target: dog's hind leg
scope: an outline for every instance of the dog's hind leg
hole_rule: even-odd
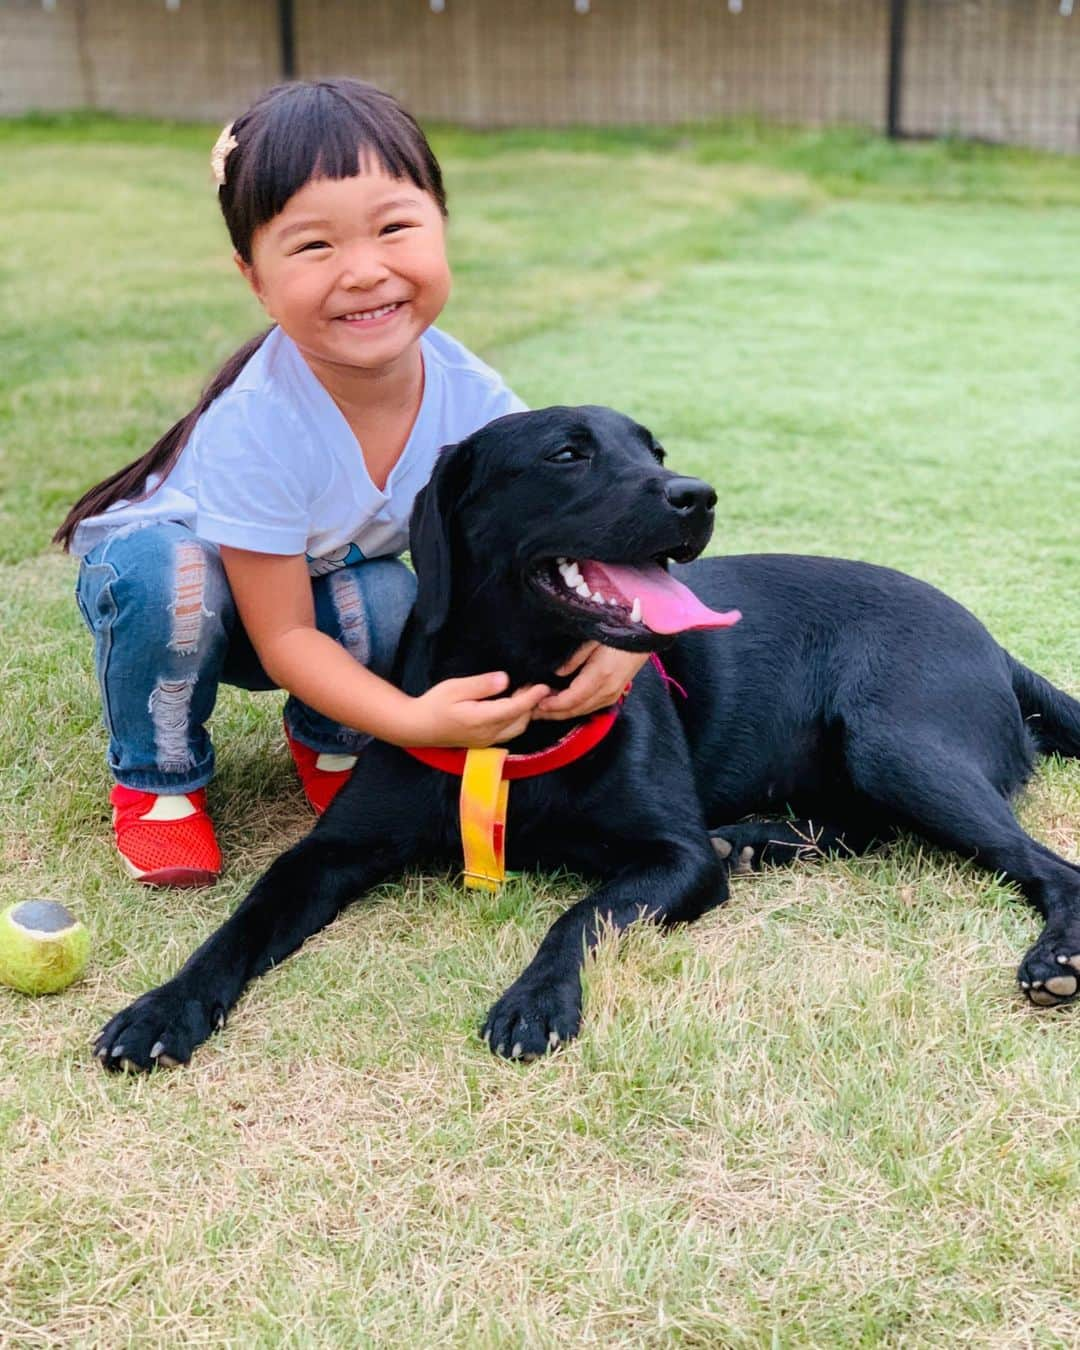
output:
[[[669,839],[638,850],[647,860],[624,869],[621,874],[566,911],[550,928],[529,966],[489,1011],[481,1032],[495,1055],[527,1061],[554,1049],[578,1034],[581,1017],[581,968],[587,953],[607,930],[621,931],[641,918],[667,926],[693,920],[728,897],[725,871],[703,834],[695,839]]]
[[[749,820],[708,830],[712,845],[718,856],[727,863],[733,875],[747,874],[767,866],[783,865],[835,855],[855,856],[866,852],[875,845],[890,840],[896,831],[885,825],[856,824],[849,826],[834,826],[806,819]]]
[[[890,727],[886,734],[879,727],[849,739],[848,765],[855,785],[899,824],[910,827],[933,842],[971,857],[981,866],[1012,881],[1045,918],[1044,929],[1019,966],[1018,980],[1030,1001],[1042,1007],[1072,1001],[1080,987],[1080,870],[1026,834],[1014,815],[1006,796],[998,790],[963,746],[950,746],[924,729]]]

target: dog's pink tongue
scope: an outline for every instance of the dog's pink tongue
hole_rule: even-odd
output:
[[[657,634],[671,634],[693,629],[723,628],[732,626],[742,618],[738,610],[720,612],[710,609],[687,588],[658,565],[635,567],[583,560],[578,564],[583,578],[593,592],[598,591],[607,599],[615,597],[631,608],[636,597],[640,602],[642,623]]]

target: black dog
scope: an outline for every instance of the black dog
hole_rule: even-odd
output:
[[[514,685],[544,681],[587,638],[638,651],[671,647],[664,660],[689,697],[673,697],[650,668],[643,669],[606,739],[571,765],[512,784],[507,830],[507,865],[515,869],[567,868],[600,879],[599,888],[556,920],[529,966],[489,1012],[484,1031],[495,1053],[527,1060],[574,1036],[579,1030],[583,955],[606,924],[619,929],[642,917],[667,925],[691,920],[726,898],[728,869],[781,861],[808,852],[859,851],[906,828],[1010,878],[1046,918],[1044,930],[1021,964],[1018,978],[1030,1001],[1048,1006],[1074,998],[1080,974],[1080,870],[1023,833],[1007,802],[1030,774],[1036,750],[1080,756],[1080,704],[1013,660],[965,609],[928,585],[884,568],[824,558],[771,555],[710,559],[671,572],[708,604],[739,607],[745,618],[727,633],[673,631],[711,620],[701,604],[663,570],[697,556],[711,534],[715,495],[707,485],[661,468],[662,452],[646,429],[609,410],[555,408],[503,417],[444,454],[412,517],[411,545],[420,591],[400,647],[397,682],[414,695],[445,678],[505,668]],[[142,1069],[184,1061],[224,1018],[249,980],[285,958],[355,898],[407,868],[461,865],[457,779],[384,743],[363,752],[351,779],[309,836],[277,860],[228,921],[162,986],[138,999],[103,1028],[96,1049],[106,1066]],[[531,753],[565,735],[565,724],[535,721],[512,750]]]

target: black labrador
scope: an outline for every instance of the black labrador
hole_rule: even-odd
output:
[[[444,453],[412,513],[411,547],[420,587],[399,651],[396,681],[414,695],[445,678],[504,668],[514,683],[559,683],[552,673],[584,639],[632,650],[663,651],[667,670],[688,696],[673,695],[653,668],[643,668],[606,737],[582,759],[510,787],[506,865],[519,870],[563,868],[595,878],[600,885],[556,920],[529,965],[490,1010],[483,1031],[496,1054],[528,1060],[574,1037],[581,1023],[581,963],[602,930],[644,918],[666,925],[692,920],[727,898],[729,872],[815,853],[858,852],[908,829],[1013,881],[1045,917],[1044,930],[1019,967],[1019,982],[1033,1004],[1070,1002],[1080,981],[1080,869],[1026,835],[1008,803],[1030,774],[1037,750],[1080,757],[1080,704],[1013,659],[963,607],[927,584],[883,567],[828,558],[769,555],[715,558],[691,563],[711,537],[715,494],[706,483],[665,470],[662,451],[648,430],[609,409],[555,408],[503,417]],[[166,984],[142,996],[104,1026],[95,1051],[108,1068],[141,1069],[184,1062],[224,1019],[249,981],[288,956],[351,901],[406,869],[461,863],[457,778],[377,741],[362,754],[351,779],[309,835],[276,861],[234,913]],[[566,734],[566,723],[533,722],[511,751],[532,753]],[[745,617],[727,631],[705,631],[723,620],[706,606],[737,607]]]

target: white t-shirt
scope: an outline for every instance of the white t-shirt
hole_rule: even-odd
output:
[[[143,500],[117,502],[102,514],[85,519],[76,530],[72,551],[82,557],[115,530],[148,521],[180,521],[211,542],[259,552],[287,555],[306,553],[311,574],[319,575],[363,558],[394,555],[407,546],[409,516],[416,495],[429,479],[440,448],[464,438],[498,416],[526,409],[497,374],[454,339],[431,327],[420,339],[425,374],[422,402],[407,442],[382,491],[370,479],[358,442],[338,407],[287,336],[275,327],[229,388],[205,410],[167,478]]]

